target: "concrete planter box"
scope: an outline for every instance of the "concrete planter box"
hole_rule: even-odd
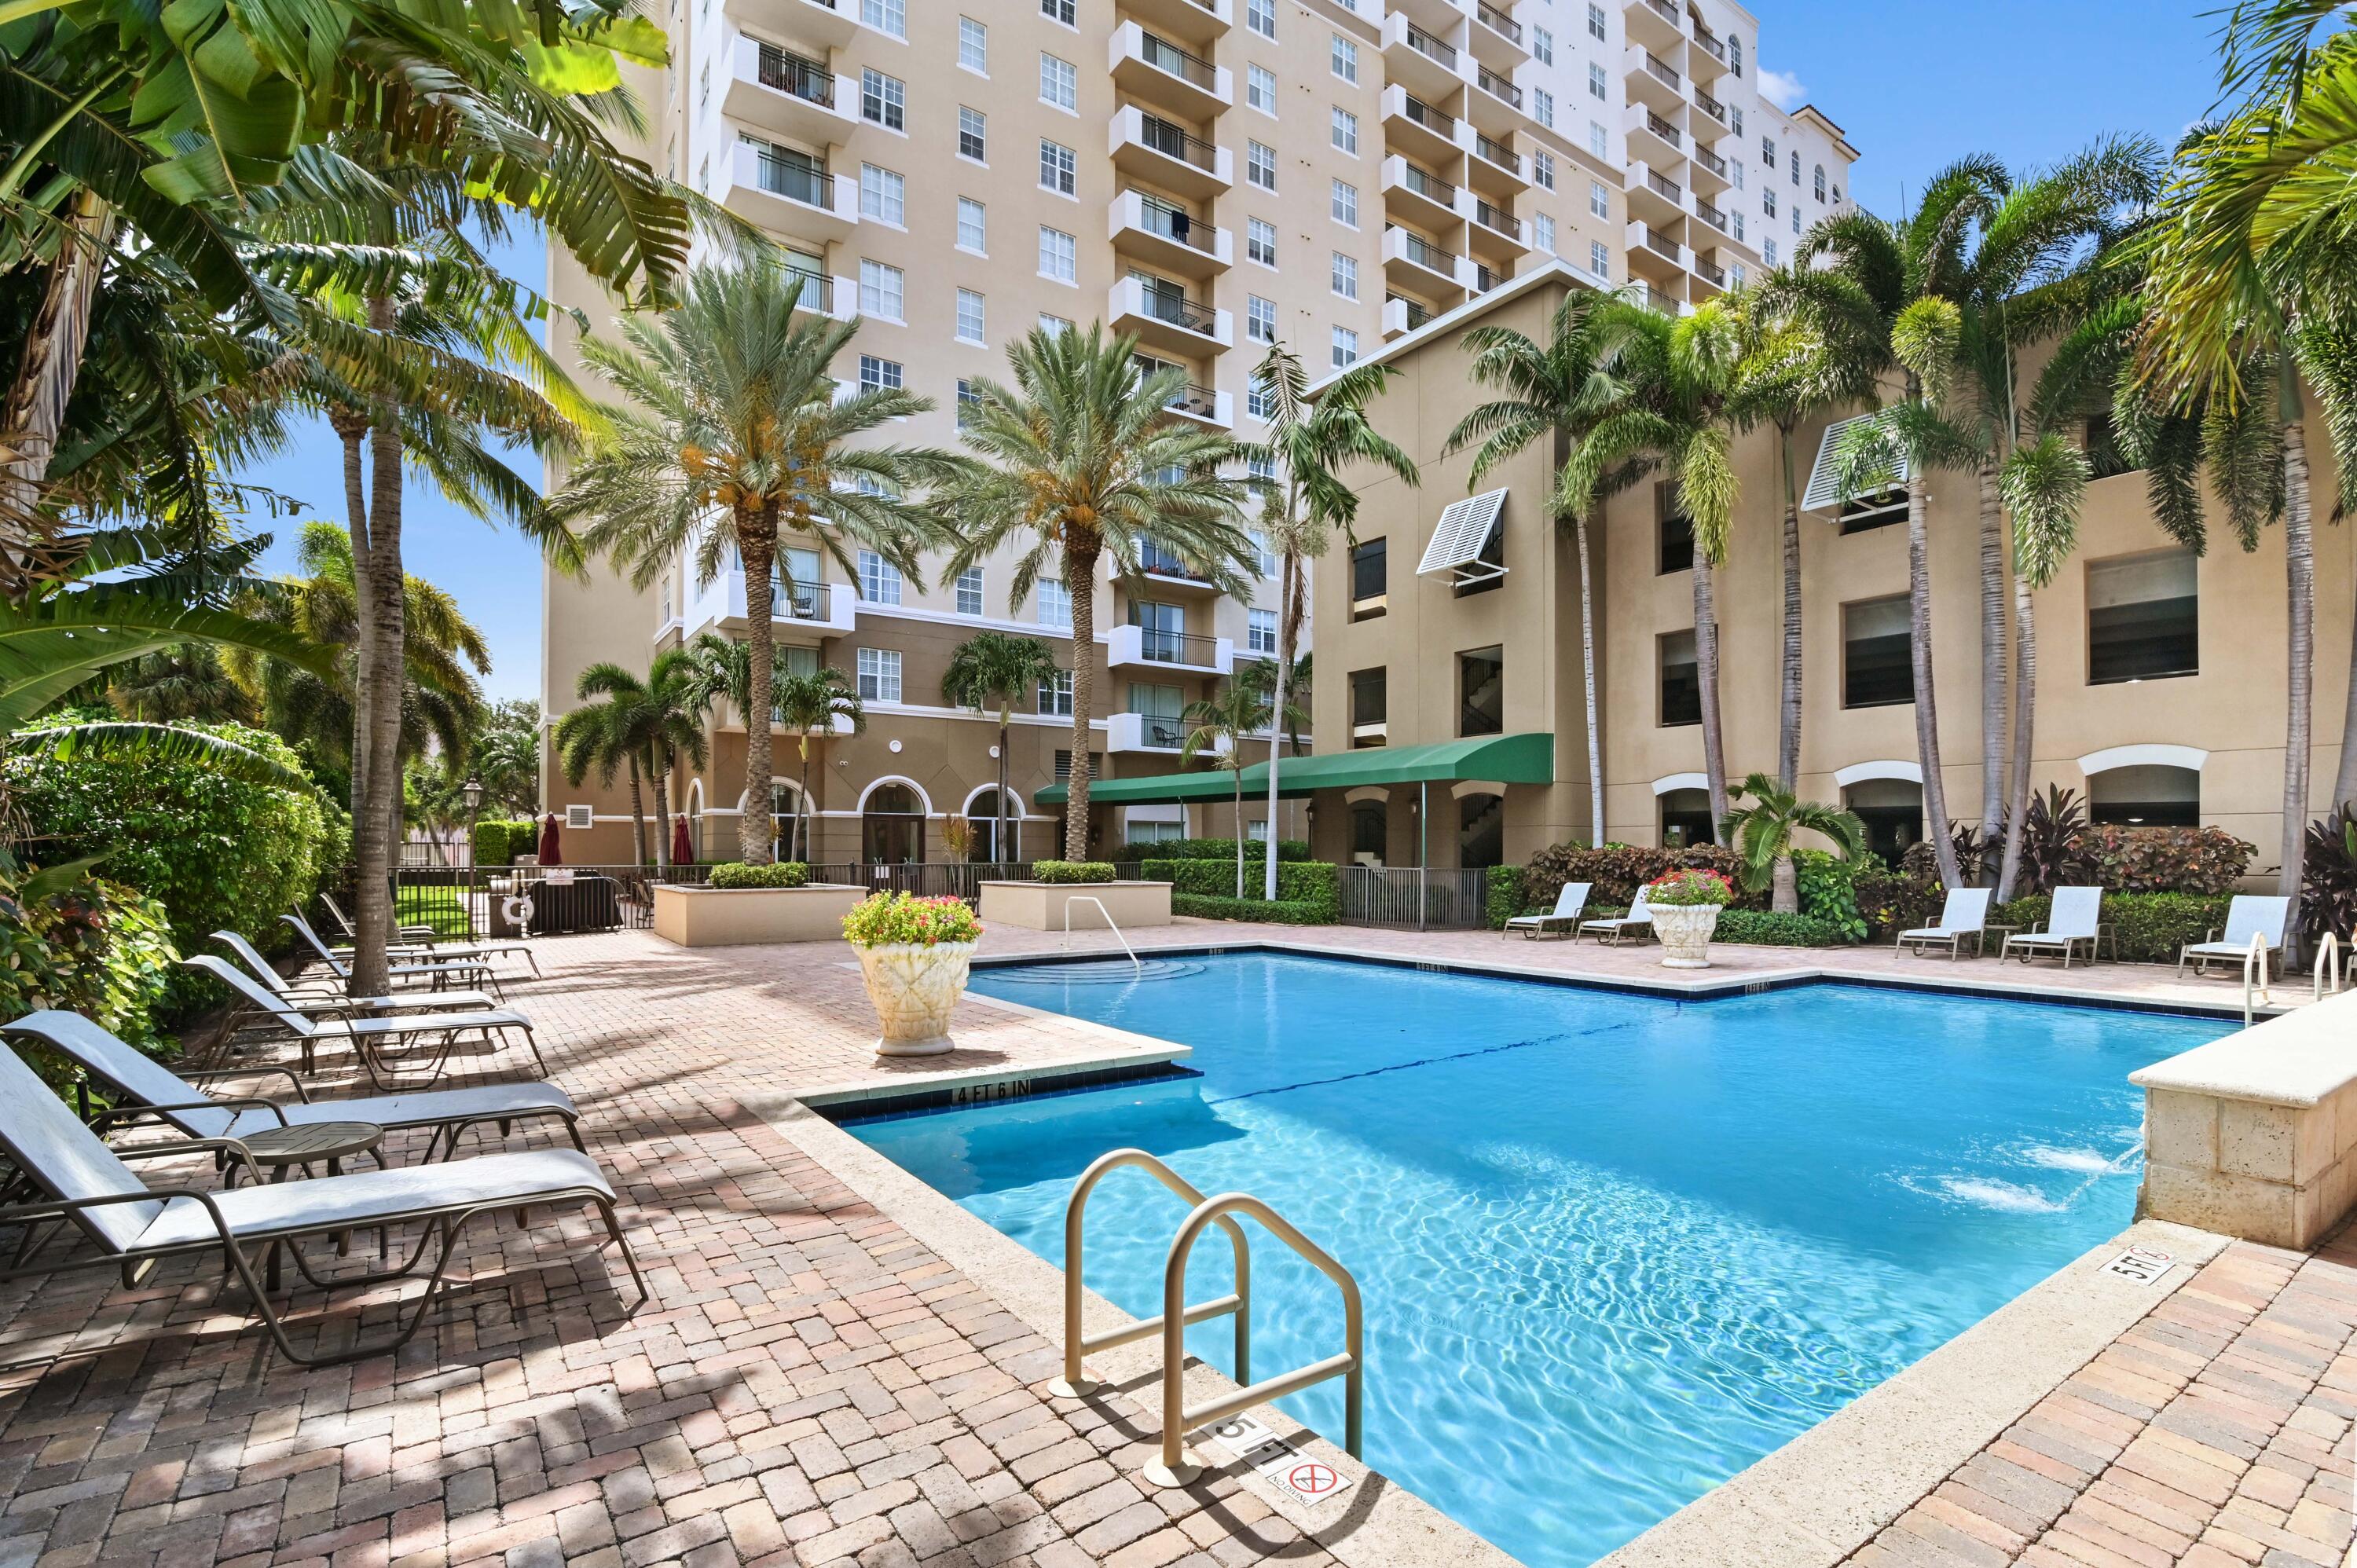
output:
[[[1078,898],[1102,901],[1103,914],[1095,903],[1081,902],[1070,909],[1070,929],[1105,929],[1105,913],[1123,929],[1171,924],[1171,884],[1148,881],[1120,881],[1094,884],[1047,884],[1032,882],[984,881],[981,885],[979,914],[985,926],[995,921],[1029,929],[1065,930],[1068,905]]]
[[[841,940],[841,919],[866,896],[867,889],[853,885],[814,884],[797,888],[717,889],[693,886],[657,886],[653,891],[653,929],[660,937],[684,947]]]

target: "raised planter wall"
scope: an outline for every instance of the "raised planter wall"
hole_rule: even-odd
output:
[[[683,948],[842,940],[841,919],[866,896],[867,889],[853,885],[814,884],[797,888],[716,889],[704,886],[658,886],[653,889],[653,928],[657,935]]]
[[[2145,1175],[2139,1214],[2282,1247],[2311,1247],[2357,1205],[2357,1054],[2348,1044],[2357,1026],[2357,993],[2319,1002],[2129,1075],[2147,1093]]]
[[[1075,899],[1099,899],[1114,923],[1124,929],[1171,924],[1171,884],[1140,880],[1068,885],[1028,882],[984,881],[981,885],[979,914],[985,926],[995,921],[1028,929],[1049,930],[1066,929],[1066,906]],[[1103,929],[1106,923],[1096,904],[1081,901],[1070,909],[1071,929]]]

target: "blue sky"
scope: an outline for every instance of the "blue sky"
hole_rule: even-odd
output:
[[[1967,150],[1991,152],[2017,171],[2055,162],[2106,132],[2148,132],[2166,145],[2214,99],[2214,18],[2205,14],[2224,0],[1975,0],[1970,5],[1930,5],[1910,0],[1751,0],[1763,23],[1762,67],[1797,81],[1804,97],[1839,124],[1864,156],[1852,178],[1853,197],[1877,212],[1896,213],[1935,169]],[[487,634],[494,658],[486,690],[495,698],[538,695],[541,608],[537,554],[511,531],[490,528],[459,513],[412,479],[406,513],[405,553],[410,570],[449,589]],[[323,425],[306,430],[285,455],[242,476],[307,501],[322,517],[341,522],[340,451]],[[544,278],[540,247],[529,239],[508,252],[509,271],[538,287]],[[285,569],[294,528],[282,521],[268,567]]]

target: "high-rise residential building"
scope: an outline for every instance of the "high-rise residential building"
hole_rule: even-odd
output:
[[[1853,152],[1813,110],[1787,116],[1759,93],[1758,22],[1726,0],[666,0],[672,68],[640,75],[650,162],[772,233],[807,277],[808,307],[865,323],[837,374],[847,382],[902,385],[935,402],[894,439],[953,446],[958,405],[974,377],[1004,375],[1006,345],[1036,327],[1105,325],[1137,336],[1141,367],[1178,366],[1187,381],[1169,414],[1253,437],[1265,430],[1251,372],[1270,342],[1284,341],[1316,375],[1349,363],[1555,258],[1670,309],[1686,308],[1774,258],[1790,213],[1804,223],[1842,200]],[[1049,582],[1011,601],[1012,558],[905,582],[879,563],[845,574],[809,540],[786,553],[795,588],[775,615],[781,669],[839,668],[868,704],[866,731],[816,742],[817,859],[943,858],[942,822],[996,816],[996,718],[953,709],[940,689],[950,650],[984,627],[1039,636],[1070,668],[1069,585]],[[1117,779],[1176,768],[1185,705],[1271,648],[1277,587],[1266,552],[1243,601],[1218,594],[1191,563],[1157,558],[1137,579],[1096,582],[1094,773]],[[601,659],[633,665],[703,630],[742,634],[745,594],[732,565],[706,584],[683,562],[641,594],[600,565],[589,582],[547,577],[544,708],[552,720],[571,706],[578,671]],[[1071,766],[1070,685],[1058,682],[1021,703],[1007,759],[1019,836],[1001,846],[983,826],[976,854],[1007,857],[1056,854],[1053,815],[1032,800]],[[801,800],[797,738],[781,734],[771,800],[743,800],[743,716],[720,714],[707,765],[677,783],[704,852],[733,855],[738,811],[792,811]],[[628,806],[619,789],[567,785],[552,767],[547,800],[588,826],[575,859],[627,859]],[[1096,851],[1213,826],[1205,810],[1155,803],[1099,812]],[[552,295],[602,324],[612,306],[562,259],[553,263]]]

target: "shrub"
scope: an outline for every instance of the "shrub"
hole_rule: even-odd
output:
[[[1223,860],[1232,865],[1236,857],[1236,845],[1233,838],[1189,838],[1126,845],[1122,858],[1162,860],[1197,859]],[[1277,841],[1277,855],[1280,862],[1307,862],[1310,856],[1310,846],[1304,841],[1283,839]],[[1243,850],[1247,865],[1265,860],[1265,843],[1247,839]]]
[[[1841,940],[1849,942],[1862,941],[1867,934],[1867,925],[1861,914],[1855,892],[1855,878],[1864,867],[1824,850],[1795,850],[1793,857],[1802,915],[1835,929]],[[1820,945],[1813,942],[1774,945]]]
[[[1740,861],[1733,852],[1718,845],[1696,845],[1676,850],[1610,844],[1596,848],[1564,843],[1543,850],[1532,858],[1524,873],[1522,897],[1527,907],[1552,907],[1564,883],[1585,881],[1591,884],[1590,904],[1628,906],[1632,900],[1637,887],[1652,883],[1670,869],[1689,866],[1706,868],[1732,876]],[[1739,906],[1763,908],[1765,896],[1739,897]]]
[[[1525,875],[1523,868],[1499,865],[1489,869],[1486,879],[1486,919],[1490,929],[1503,930],[1512,918],[1523,912]]]
[[[1865,940],[1889,941],[1898,931],[1934,925],[1944,905],[1944,891],[1934,875],[1888,872],[1869,867],[1858,871],[1852,879],[1853,898],[1865,929]]]
[[[1727,909],[1718,917],[1714,940],[1728,943],[1785,947],[1828,947],[1843,945],[1853,940],[1839,924],[1808,916],[1754,910]]]
[[[1647,886],[1648,904],[1667,908],[1716,906],[1723,909],[1734,904],[1736,894],[1732,880],[1723,873],[1705,868],[1693,867],[1672,870]]]
[[[883,893],[865,899],[842,918],[843,932],[848,940],[861,947],[962,943],[976,940],[984,929],[973,910],[961,899],[953,897],[924,898],[903,893]]]
[[[1100,884],[1114,881],[1117,875],[1114,865],[1103,862],[1073,862],[1044,860],[1034,863],[1032,868],[1035,880],[1043,884],[1071,885]]]
[[[2183,942],[2203,940],[2212,928],[2222,926],[2231,898],[2226,896],[2183,893],[2106,893],[2102,902],[2101,921],[2116,931],[2118,958],[2130,961],[2173,963]],[[2016,925],[2025,929],[2043,929],[2050,908],[2050,896],[2040,894],[2021,897],[1990,910],[1990,923]],[[2102,950],[2104,957],[2112,956],[2108,942]]]
[[[729,862],[714,865],[709,874],[708,886],[717,889],[791,888],[803,886],[807,884],[809,869],[806,864],[799,862],[781,862],[765,865]]]
[[[2094,882],[2105,888],[2126,893],[2171,892],[2210,895],[2230,892],[2246,871],[2257,847],[2218,827],[2148,827],[2107,825],[2087,828],[2082,841],[2084,853],[2092,860]]]
[[[503,865],[511,864],[512,853],[510,846],[510,826],[505,821],[479,821],[474,826],[472,841],[473,861],[479,866]]]
[[[1303,926],[1335,924],[1339,915],[1318,904],[1282,900],[1269,902],[1254,898],[1238,899],[1232,897],[1216,897],[1173,892],[1172,904],[1174,914],[1203,918],[1230,919]]]
[[[2298,909],[2301,935],[2305,940],[2316,941],[2326,932],[2347,933],[2357,928],[2357,814],[2345,803],[2326,818],[2310,823],[2307,831],[2301,896]]]
[[[1153,861],[1141,863],[1140,874],[1145,879],[1172,883],[1174,912],[1202,912],[1180,908],[1180,899],[1211,899],[1237,909],[1218,911],[1212,918],[1265,918],[1296,924],[1334,924],[1340,919],[1339,868],[1331,863],[1279,861],[1277,899],[1274,905],[1258,897],[1260,883],[1247,875],[1247,897],[1234,898],[1234,865],[1202,860]],[[1279,905],[1300,906],[1298,918],[1274,912]]]
[[[159,903],[120,883],[85,875],[60,891],[30,898],[21,897],[19,880],[0,874],[0,1020],[53,1007],[81,1013],[137,1047],[161,1056],[171,1045],[157,1030],[156,1015],[179,970],[165,909]],[[48,1063],[37,1052],[44,1075],[58,1084],[71,1078],[61,1063]]]

